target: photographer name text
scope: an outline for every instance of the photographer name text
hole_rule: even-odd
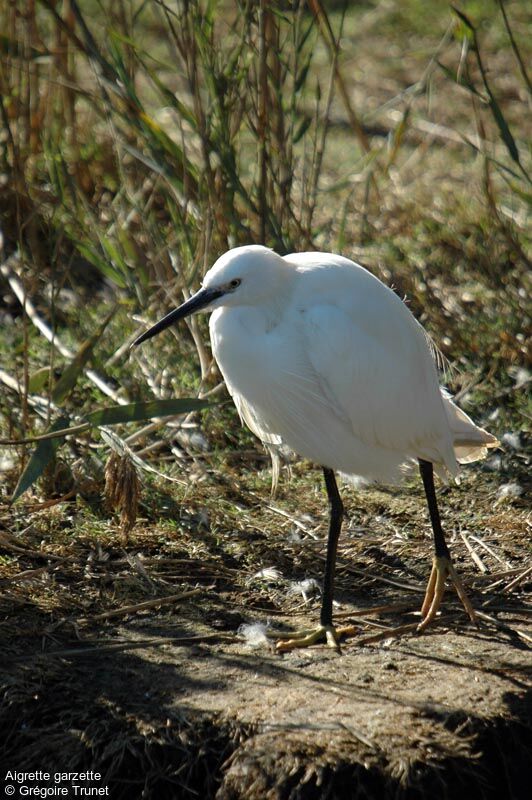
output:
[[[87,785],[81,784],[98,784],[102,779],[101,773],[93,771],[77,772],[50,772],[42,770],[28,771],[12,771],[8,770],[5,774],[5,794],[9,797],[38,797],[42,798],[59,797],[109,797],[109,786]]]

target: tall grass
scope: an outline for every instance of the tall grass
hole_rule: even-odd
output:
[[[463,12],[456,10],[453,37],[460,44],[458,64],[439,52],[426,75],[404,97],[402,113],[390,135],[391,146],[368,134],[346,85],[341,56],[342,18],[335,14],[335,31],[321,2],[219,4],[214,2],[133,4],[124,2],[92,5],[74,0],[63,8],[50,0],[28,3],[23,15],[13,2],[4,9],[0,110],[4,127],[3,172],[8,177],[13,211],[4,216],[4,236],[23,244],[31,262],[42,266],[49,254],[82,256],[106,278],[146,302],[146,287],[178,277],[185,284],[219,252],[242,242],[259,241],[284,251],[314,246],[319,227],[328,225],[322,206],[316,219],[334,86],[352,132],[352,164],[364,153],[372,177],[375,198],[379,172],[387,173],[398,160],[413,122],[410,112],[413,99],[432,90],[430,77],[438,66],[476,100],[471,116],[490,114],[508,158],[500,158],[480,144],[485,156],[512,181],[530,182],[515,138],[491,87],[475,26]],[[523,77],[529,80],[506,14],[504,19]],[[337,218],[332,200],[329,222]],[[469,139],[471,149],[480,146]]]
[[[303,1],[285,12],[283,4],[244,2],[220,9],[214,2],[169,4],[159,1],[134,8],[128,3],[109,4],[98,16],[90,13],[88,3],[71,2],[65,7],[43,0],[20,15],[14,3],[6,9],[0,109],[6,133],[2,169],[9,178],[10,203],[4,214],[5,250],[17,253],[15,274],[5,271],[7,279],[20,284],[20,298],[33,296],[45,286],[52,286],[52,307],[63,285],[90,280],[91,271],[144,308],[156,287],[169,292],[187,287],[217,253],[241,242],[262,241],[284,252],[302,244],[312,248],[314,216],[332,92],[332,79],[327,76],[325,88],[311,66],[319,32]],[[76,353],[71,353],[66,391],[59,391],[51,377],[48,387],[49,410],[65,406],[99,343],[103,328]],[[15,491],[17,497],[55,451],[47,438],[43,440]],[[23,407],[28,407],[32,378],[28,343],[24,344],[24,377],[19,383]],[[29,411],[18,428],[22,439],[34,430]],[[126,402],[124,394],[100,384],[115,401]],[[199,335],[195,337],[199,353],[204,356]],[[29,319],[36,323],[39,314],[30,311]],[[47,375],[52,376],[54,364],[52,355]],[[203,373],[209,367],[203,356]]]
[[[469,96],[470,104],[465,128],[444,133],[465,159],[483,159],[483,186],[489,214],[518,259],[526,260],[522,235],[508,215],[508,205],[521,209],[530,199],[530,182],[522,133],[500,104],[478,27],[464,11],[451,9],[440,42],[419,77],[369,119],[357,108],[345,61],[345,25],[351,20],[349,3],[339,12],[319,0],[286,2],[155,2],[147,3],[37,0],[21,5],[11,2],[0,9],[0,118],[2,130],[0,145],[0,216],[3,236],[2,273],[24,307],[22,356],[6,374],[20,398],[20,409],[6,408],[10,438],[26,438],[57,421],[57,415],[77,410],[71,400],[84,375],[117,404],[134,399],[89,366],[98,360],[105,324],[84,341],[60,327],[62,289],[107,285],[109,312],[117,299],[134,309],[173,304],[224,249],[243,243],[262,242],[282,251],[320,247],[346,249],[389,236],[405,205],[405,194],[397,189],[402,171],[440,135],[439,126],[420,118],[420,107],[438,104],[437,76]],[[525,93],[530,93],[530,82],[509,13],[499,2],[502,24]],[[32,327],[45,317],[50,345],[46,368],[31,355]],[[209,359],[195,321],[190,329],[200,357],[203,389],[209,379]],[[382,111],[391,111],[384,134],[373,122]],[[54,371],[64,358],[66,379],[58,384]],[[35,406],[36,391],[49,402],[44,412]],[[149,380],[156,383],[151,365],[141,364]],[[88,422],[70,417],[58,427]],[[112,372],[124,350],[106,364]],[[338,117],[345,123],[339,148]],[[46,295],[44,308],[29,302]],[[383,233],[382,219],[394,220]]]
[[[214,253],[244,241],[259,240],[284,250],[313,241],[312,225],[331,87],[324,90],[310,66],[318,32],[302,1],[285,14],[283,4],[245,2],[219,10],[216,3],[143,4],[136,15],[127,2],[110,5],[98,19],[88,13],[85,4],[69,3],[69,14],[61,14],[57,4],[43,0],[21,19],[12,4],[6,27],[7,66],[2,73],[4,123],[10,139],[5,158],[29,207],[24,214],[38,220],[45,210],[29,188],[36,176],[49,181],[51,207],[45,211],[54,228],[60,227],[73,248],[116,285],[142,294],[150,280],[173,275],[170,249],[186,280]]]

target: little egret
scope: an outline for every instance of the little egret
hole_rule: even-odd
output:
[[[330,518],[320,622],[318,628],[293,634],[289,646],[304,646],[323,639],[336,648],[340,631],[333,626],[333,598],[336,552],[344,510],[333,470],[375,482],[398,482],[412,463],[419,465],[433,531],[434,560],[422,607],[421,631],[433,620],[441,603],[446,578],[450,577],[471,620],[476,621],[473,608],[453,566],[439,516],[432,473],[455,476],[460,464],[480,459],[498,442],[492,435],[475,425],[440,386],[430,340],[403,301],[366,269],[344,257],[328,253],[310,252],[280,256],[264,246],[253,245],[234,248],[220,257],[204,277],[202,288],[181,306],[171,312],[133,342],[138,345],[185,317],[199,311],[211,312],[210,333],[213,353],[243,422],[271,449],[282,446],[322,466],[330,508]]]

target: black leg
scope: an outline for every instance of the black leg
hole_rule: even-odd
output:
[[[333,470],[324,466],[323,471],[330,508],[330,520],[320,619],[320,624],[317,628],[288,634],[272,633],[268,637],[278,639],[276,646],[277,652],[285,652],[297,647],[304,647],[312,645],[324,638],[329,646],[339,652],[339,640],[344,636],[357,634],[357,627],[350,625],[335,629],[332,622],[335,569],[337,549],[344,511]]]
[[[434,556],[432,569],[421,610],[423,620],[418,627],[418,631],[423,631],[431,622],[435,618],[443,597],[446,578],[450,578],[469,617],[476,624],[475,612],[459,577],[452,564],[449,549],[446,543],[437,505],[433,476],[433,463],[420,459],[419,466],[427,500],[433,532],[434,546]]]
[[[450,559],[450,553],[447,545],[442,527],[438,508],[436,498],[433,475],[433,466],[431,462],[419,459],[419,466],[428,505],[433,532],[435,553],[436,557],[445,557]]]
[[[323,626],[332,626],[332,613],[337,546],[340,533],[344,509],[337,485],[333,470],[324,466],[323,470],[326,488],[330,506],[330,520],[324,580],[320,621]]]

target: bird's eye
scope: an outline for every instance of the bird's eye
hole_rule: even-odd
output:
[[[241,280],[239,279],[234,279],[230,281],[230,287],[234,289],[238,287],[241,283]]]

